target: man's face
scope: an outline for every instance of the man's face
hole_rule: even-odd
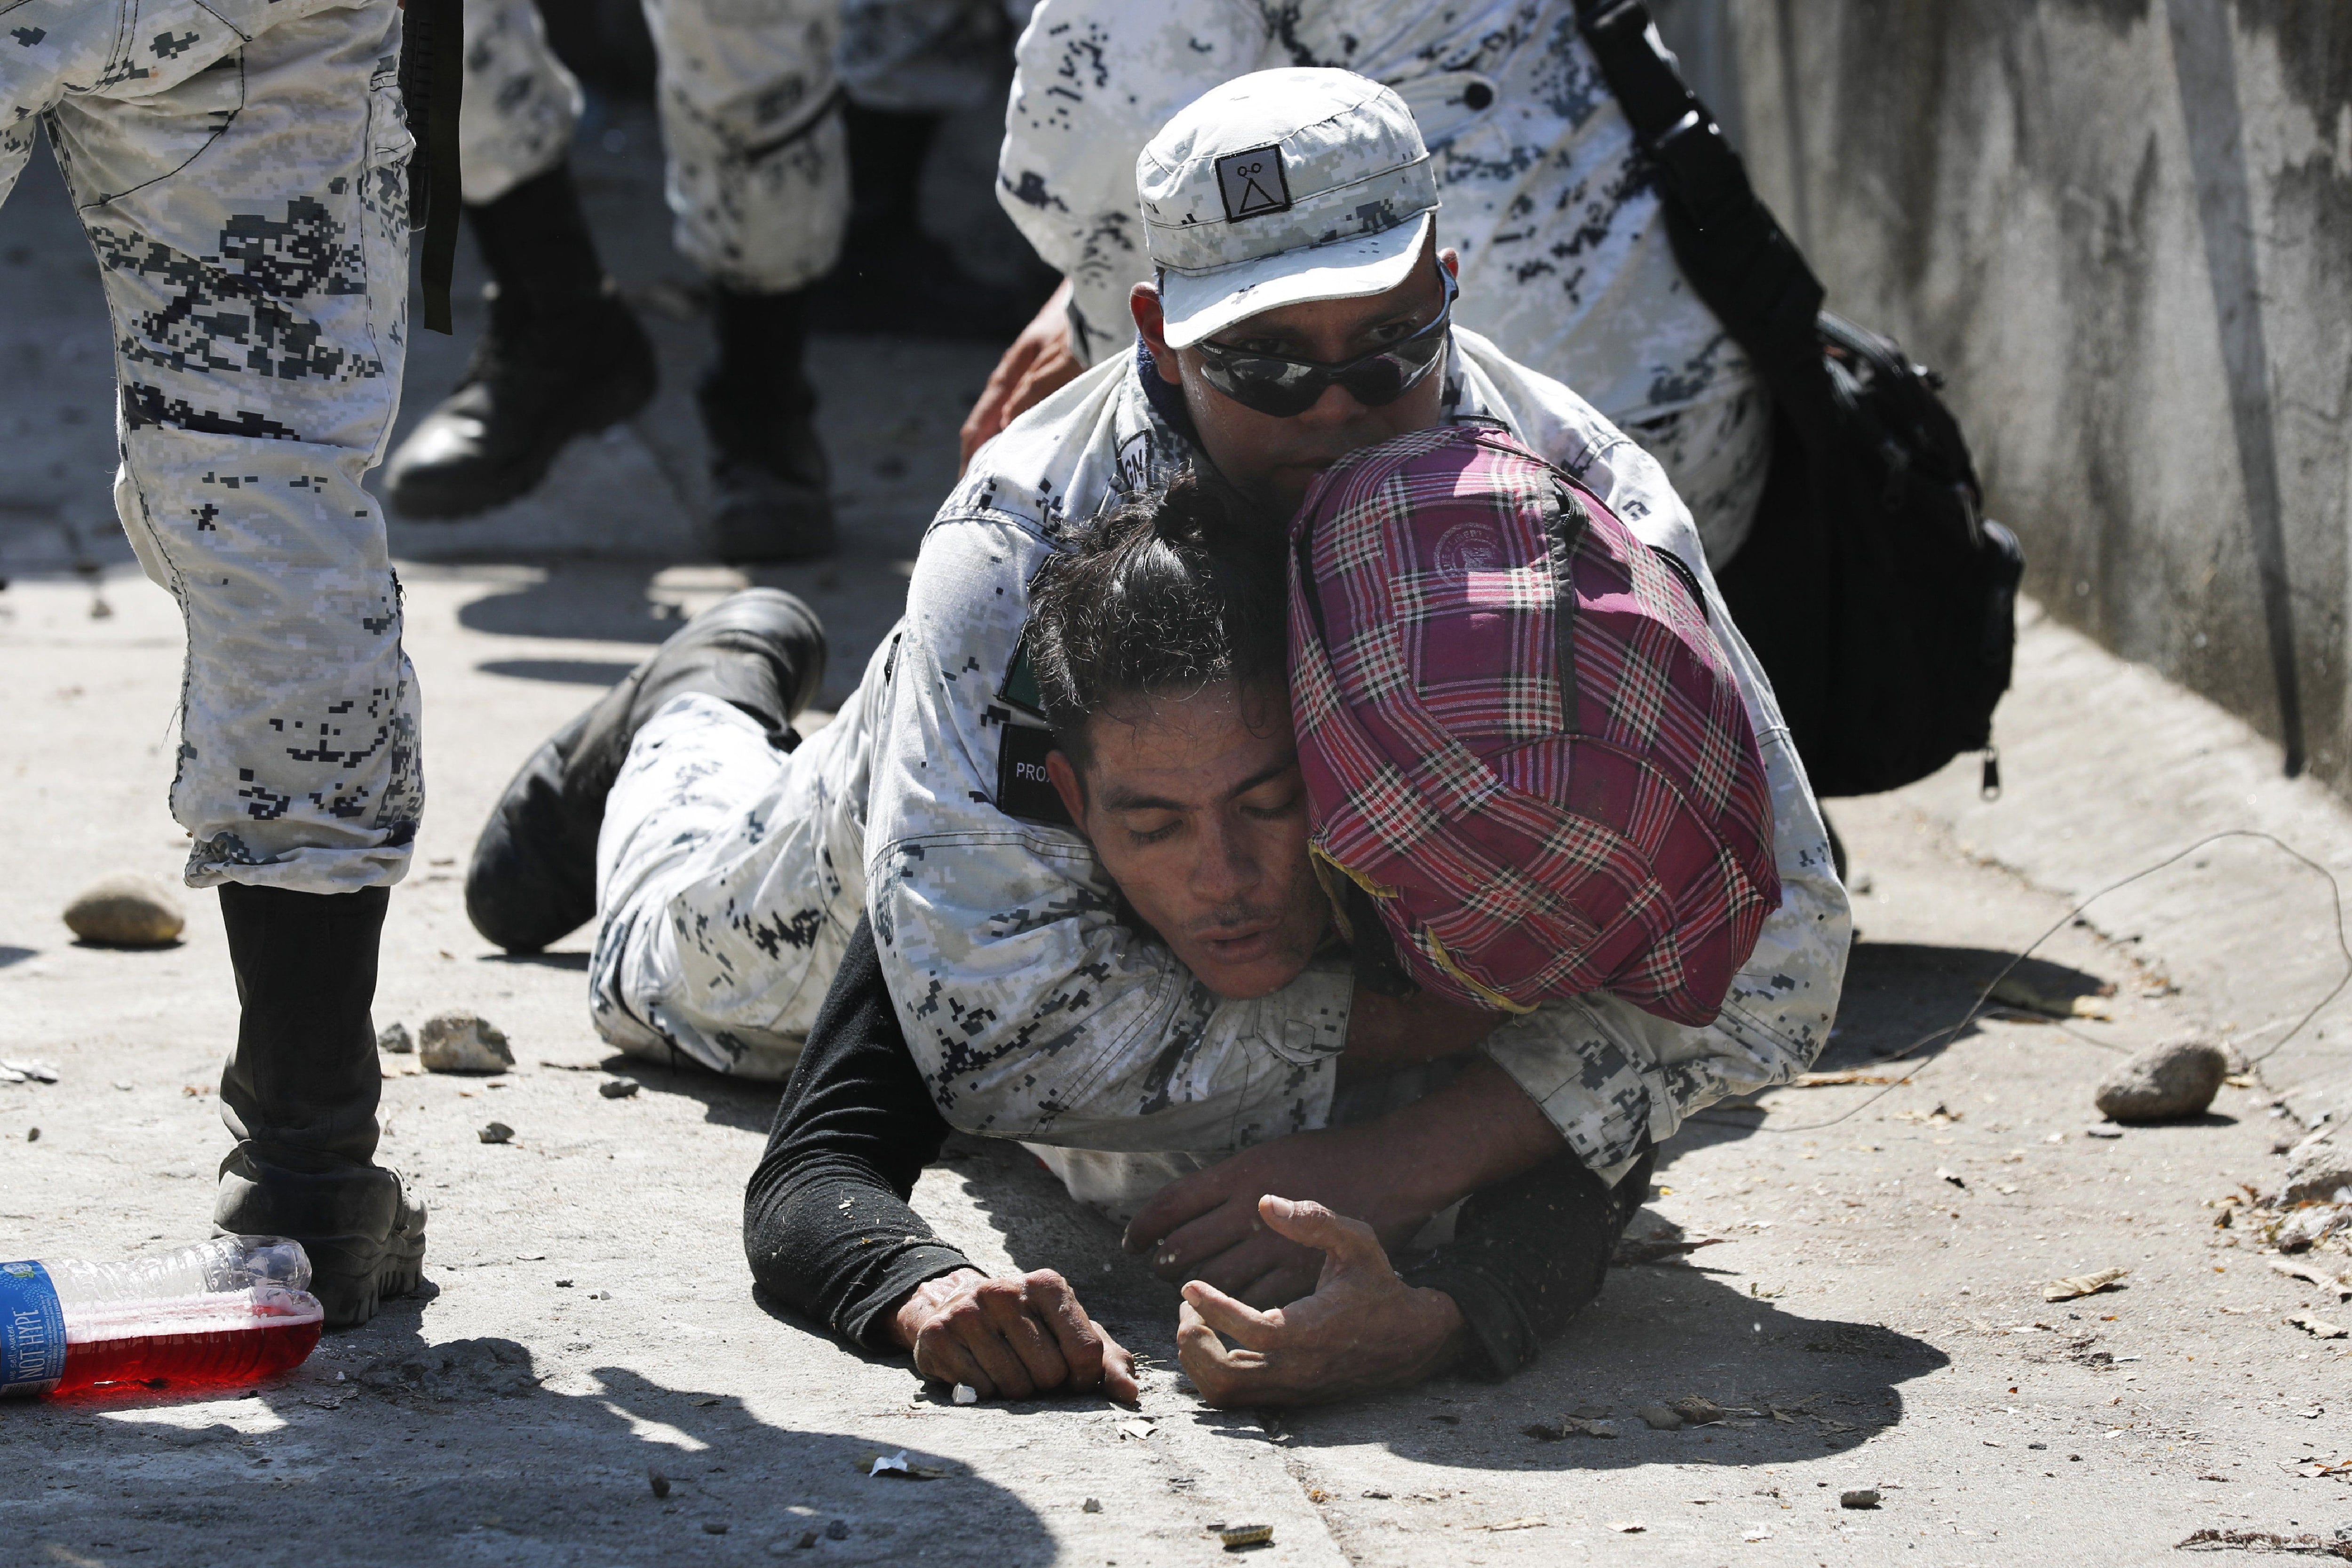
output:
[[[1224,998],[1252,998],[1280,989],[1302,971],[1322,938],[1328,909],[1308,860],[1307,803],[1286,696],[1278,687],[1242,689],[1222,681],[1187,696],[1140,699],[1089,721],[1091,752],[1081,773],[1058,750],[1047,758],[1051,780],[1126,899],[1203,984]]]
[[[1253,411],[1212,387],[1202,377],[1198,352],[1168,348],[1157,289],[1149,282],[1137,285],[1131,299],[1132,312],[1163,379],[1181,386],[1198,434],[1212,461],[1239,489],[1286,516],[1296,510],[1318,473],[1355,450],[1407,433],[1433,426],[1441,417],[1442,366],[1391,404],[1368,409],[1341,386],[1328,386],[1316,405],[1296,416],[1279,417]],[[1454,250],[1434,251],[1433,237],[1408,280],[1384,294],[1349,300],[1314,301],[1262,312],[1211,337],[1219,345],[1325,363],[1339,363],[1382,349],[1435,321],[1444,304],[1435,266],[1458,268]]]

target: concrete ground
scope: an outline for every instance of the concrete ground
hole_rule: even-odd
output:
[[[922,1181],[918,1205],[990,1265],[1062,1268],[1150,1369],[1139,1414],[1092,1400],[954,1407],[895,1364],[836,1346],[753,1298],[737,1242],[740,1190],[761,1144],[773,1091],[614,1057],[586,1025],[582,937],[528,961],[490,952],[462,915],[462,860],[493,796],[527,752],[695,608],[745,577],[695,560],[700,458],[685,394],[701,349],[687,272],[667,255],[639,121],[592,126],[587,179],[620,276],[656,323],[668,388],[648,416],[573,452],[550,489],[488,521],[396,533],[426,709],[431,811],[387,931],[378,1022],[473,1007],[509,1034],[518,1070],[489,1080],[426,1076],[386,1056],[384,1158],[415,1176],[434,1208],[429,1292],[325,1342],[304,1368],[244,1396],[89,1395],[0,1409],[0,1534],[6,1561],[75,1564],[976,1561],[1128,1564],[1214,1561],[1217,1524],[1272,1524],[1260,1563],[2054,1563],[2156,1562],[2197,1530],[2331,1533],[2352,1522],[2352,1341],[2315,1339],[2286,1316],[2352,1321],[2333,1293],[2286,1277],[2216,1202],[2275,1176],[2284,1145],[2352,1111],[2352,1007],[2338,1001],[2192,1123],[2094,1139],[2091,1088],[2124,1050],[2190,1032],[2265,1053],[2342,971],[2323,877],[2251,840],[2221,842],[2069,920],[2075,900],[2219,829],[2265,828],[2337,873],[2352,862],[2352,813],[2298,784],[2241,726],[2029,615],[2017,689],[2000,719],[2009,794],[1978,802],[1972,761],[1901,794],[1832,806],[1853,854],[1861,940],[1829,1068],[1894,1080],[1785,1089],[1705,1114],[1667,1147],[1635,1240],[1717,1241],[1678,1260],[1627,1267],[1538,1366],[1497,1386],[1446,1378],[1402,1394],[1276,1417],[1202,1409],[1174,1368],[1173,1298],[1013,1149],[961,1142]],[[59,1081],[0,1087],[0,1255],[131,1256],[204,1235],[222,1131],[213,1090],[236,1016],[215,902],[191,893],[185,942],[140,953],[78,945],[58,914],[79,886],[116,868],[173,877],[185,844],[163,806],[180,636],[172,604],[131,570],[108,515],[107,328],[62,196],[40,163],[0,219],[0,417],[14,454],[0,486],[0,1058],[53,1063]],[[952,430],[992,356],[971,345],[824,339],[816,349],[849,543],[835,563],[759,575],[809,596],[836,634],[835,702],[889,621],[925,518],[953,470]],[[2046,996],[2096,996],[2109,1016],[2058,1023],[2005,1010],[1947,1034],[2011,957],[2055,927],[2019,973]],[[422,340],[411,363],[410,420],[456,372],[464,341]],[[1694,1394],[1753,1415],[1653,1432],[1635,1407]],[[2131,1270],[2118,1289],[2049,1305],[2043,1282],[2112,1266]],[[1528,1436],[1572,1413],[1608,1415],[1616,1437]],[[904,1451],[937,1479],[869,1478],[872,1456]],[[1858,1486],[1882,1493],[1872,1511],[1838,1506]]]

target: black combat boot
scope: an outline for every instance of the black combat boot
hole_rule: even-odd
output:
[[[540,483],[558,452],[576,436],[601,430],[638,412],[655,394],[656,373],[652,343],[601,266],[568,166],[560,165],[486,205],[465,209],[492,277],[489,323],[457,390],[421,422],[386,464],[387,493],[394,510],[415,520],[452,520],[469,516],[524,495]]]
[[[954,250],[921,229],[919,191],[923,167],[942,120],[940,115],[869,110],[852,101],[845,114],[852,183],[852,208],[840,261],[815,290],[815,320],[825,332],[889,334],[1007,342],[1024,329],[1058,283],[1058,277],[1038,261],[1019,283],[1005,285],[987,282],[969,275]]]
[[[739,592],[698,616],[621,682],[541,746],[509,784],[478,839],[467,879],[467,908],[482,936],[512,952],[537,952],[594,917],[596,847],[606,798],[639,728],[675,696],[703,692],[736,706],[764,726],[780,750],[798,744],[789,724],[815,698],[825,670],[826,650],[821,621],[803,602],[779,589],[756,588]]]
[[[814,425],[816,396],[804,371],[808,297],[802,291],[755,295],[721,288],[713,293],[719,357],[698,388],[699,405],[713,450],[714,503],[710,527],[713,548],[720,560],[732,563],[792,562],[825,556],[835,547],[827,461]]]
[[[358,1326],[373,1317],[380,1301],[407,1294],[421,1282],[426,1214],[397,1173],[374,1164],[381,1079],[370,1010],[376,982],[379,938],[389,898],[384,887],[333,896],[227,883],[220,888],[220,900],[242,1011],[236,1047],[220,1082],[223,1119],[238,1142],[221,1164],[214,1223],[223,1234],[282,1235],[302,1243],[312,1266],[311,1291],[321,1300],[329,1327]]]

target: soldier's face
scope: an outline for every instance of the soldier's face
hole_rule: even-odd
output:
[[[1249,497],[1288,516],[1323,469],[1361,447],[1439,423],[1444,377],[1442,366],[1390,404],[1368,408],[1340,385],[1328,386],[1314,406],[1297,416],[1280,418],[1250,409],[1211,386],[1202,375],[1196,350],[1171,350],[1165,342],[1159,298],[1153,284],[1141,283],[1131,297],[1134,317],[1164,380],[1181,384],[1202,444],[1220,470]],[[1445,300],[1428,251],[1404,283],[1384,294],[1351,300],[1312,301],[1260,313],[1212,336],[1217,345],[1334,365],[1378,351],[1437,320]],[[1458,268],[1456,253],[1446,248],[1434,256],[1451,272]]]
[[[1286,694],[1279,687],[1240,688],[1223,681],[1186,696],[1142,698],[1091,720],[1083,774],[1061,751],[1047,757],[1051,780],[1126,899],[1203,984],[1222,996],[1248,999],[1276,991],[1301,973],[1324,935],[1328,909],[1307,859],[1307,811]]]

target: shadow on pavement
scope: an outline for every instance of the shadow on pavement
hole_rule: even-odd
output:
[[[614,1050],[601,1058],[597,1066],[604,1072],[640,1083],[643,1092],[670,1094],[698,1101],[705,1108],[705,1121],[714,1124],[765,1134],[772,1124],[782,1093],[782,1084],[730,1077],[712,1071],[682,1053],[671,1063]],[[730,1203],[740,1203],[740,1187],[727,1194]]]
[[[550,1369],[517,1341],[486,1338],[425,1345],[411,1310],[389,1326],[331,1337],[307,1366],[247,1394],[171,1396],[142,1389],[18,1406],[0,1434],[0,1497],[23,1509],[15,1536],[27,1561],[112,1563],[152,1552],[152,1562],[286,1564],[483,1562],[770,1562],[771,1554],[822,1543],[829,1560],[892,1561],[921,1541],[935,1546],[985,1537],[990,1562],[1045,1563],[1055,1552],[1045,1523],[1014,1496],[950,1459],[909,1454],[945,1475],[922,1484],[870,1479],[875,1441],[763,1422],[732,1394],[664,1385],[624,1366],[566,1375],[564,1394],[539,1385]],[[656,1496],[647,1470],[662,1471],[667,1496]]]
[[[1615,1470],[1659,1463],[1756,1465],[1811,1459],[1852,1448],[1904,1417],[1901,1384],[1945,1367],[1949,1358],[1928,1343],[1876,1323],[1803,1317],[1770,1300],[1753,1299],[1703,1266],[1614,1268],[1600,1299],[1528,1369],[1496,1384],[1443,1377],[1416,1389],[1336,1406],[1284,1413],[1291,1447],[1317,1447],[1377,1444],[1404,1458],[1453,1468],[1525,1472]],[[1755,1415],[1676,1430],[1653,1430],[1635,1411],[1691,1394]],[[1618,1436],[1550,1436],[1570,1414],[1610,1421]],[[1233,1413],[1203,1412],[1206,1424],[1229,1423]]]
[[[478,961],[485,963],[528,966],[565,970],[585,973],[591,965],[592,954],[586,952],[541,952],[525,953],[498,952],[480,954]]]
[[[1816,1066],[1826,1070],[1858,1065],[1904,1050],[1927,1038],[1916,1059],[1926,1059],[1977,1030],[1973,1021],[1958,1033],[1951,1033],[1989,985],[2015,960],[2015,953],[2001,950],[1904,943],[1864,942],[1853,949],[1834,1038]],[[2010,978],[2040,996],[2059,1002],[2099,994],[2108,984],[2096,975],[2052,961],[2027,957],[2011,971]]]
[[[633,665],[614,661],[583,659],[544,658],[491,660],[476,666],[480,673],[522,679],[607,688],[616,684],[635,668]]]
[[[499,636],[658,644],[678,628],[679,620],[657,615],[646,589],[658,566],[644,563],[555,562],[548,563],[540,579],[473,600],[458,610],[458,623],[470,631]]]

